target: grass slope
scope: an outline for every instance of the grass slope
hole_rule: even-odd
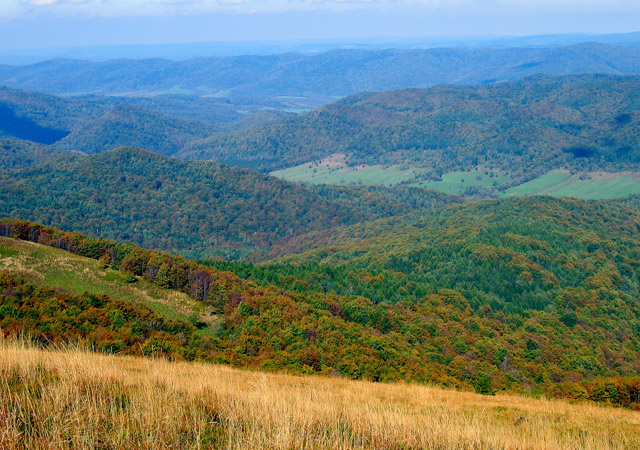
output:
[[[214,332],[219,328],[220,324],[205,305],[194,300],[184,293],[159,287],[142,279],[130,284],[126,274],[108,267],[101,267],[98,261],[42,245],[29,242],[0,237],[0,270],[12,274],[35,285],[63,289],[72,293],[81,294],[86,292],[98,295],[106,295],[110,297],[145,305],[157,314],[170,319],[190,320],[195,318],[209,326],[201,332]]]
[[[348,381],[343,379],[296,377],[237,370],[224,367],[92,354],[72,349],[47,352],[15,342],[0,342],[0,434],[0,447],[6,450],[29,448],[63,449],[128,448],[181,449],[211,448],[256,449],[426,449],[430,450],[479,449],[630,450],[640,447],[640,416],[637,412],[598,406],[503,395],[491,397],[408,384],[382,384]]]
[[[572,175],[564,171],[552,171],[542,176],[518,186],[508,189],[504,194],[509,195],[546,195],[572,197],[588,199],[602,199],[617,198],[640,194],[640,178],[637,173],[592,173]]]

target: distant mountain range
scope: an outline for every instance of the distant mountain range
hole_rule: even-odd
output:
[[[142,59],[161,58],[177,61],[206,57],[231,57],[241,55],[265,55],[294,52],[312,54],[342,49],[369,50],[382,50],[392,48],[405,49],[456,48],[552,47],[564,46],[590,42],[613,45],[640,45],[640,32],[610,34],[594,34],[582,33],[521,36],[474,36],[460,37],[456,36],[420,38],[393,38],[302,40],[290,41],[200,42],[165,44],[78,46],[71,47],[16,49],[0,49],[0,64],[18,65],[35,63],[53,59],[78,59],[96,61],[104,61],[120,58]]]
[[[285,53],[285,54],[190,59],[185,61],[117,59],[104,62],[96,62],[62,59],[21,66],[0,66],[0,84],[10,87],[64,95],[96,94],[117,95],[157,95],[161,93],[269,98],[284,96],[345,96],[364,91],[382,91],[415,87],[427,87],[445,83],[470,84],[509,80],[541,73],[554,74],[596,73],[629,74],[640,72],[640,46],[625,46],[594,43],[583,43],[562,47],[392,49],[388,50],[335,50],[318,54]]]

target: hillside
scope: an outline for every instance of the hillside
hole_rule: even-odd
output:
[[[69,152],[58,148],[18,139],[6,138],[0,138],[0,172],[18,169],[38,164],[65,155],[69,155]]]
[[[434,346],[430,361],[444,361],[449,371],[459,363],[463,368],[479,364],[491,373],[523,374],[537,372],[541,378],[583,377],[579,373],[587,367],[597,371],[628,364],[629,375],[638,374],[639,277],[638,264],[640,213],[627,202],[588,202],[566,199],[532,198],[473,203],[448,207],[426,216],[418,214],[366,223],[328,232],[313,233],[293,240],[280,251],[290,255],[265,265],[225,262],[211,263],[218,269],[231,270],[251,280],[265,285],[274,284],[301,292],[361,296],[372,302],[353,303],[349,314],[361,324],[381,326],[378,317],[393,304],[413,310],[431,302],[435,310],[423,316],[429,331],[421,338],[413,331],[416,341]],[[518,341],[521,348],[520,356],[506,356],[505,349]],[[519,357],[527,365],[511,372],[509,367]],[[458,311],[436,312],[441,301]],[[490,369],[480,363],[485,358],[494,358],[494,368]],[[297,256],[290,253],[306,248],[314,249]],[[497,344],[500,336],[512,344]],[[596,336],[607,336],[605,345]],[[492,324],[481,332],[483,323]]]
[[[78,349],[44,351],[15,342],[0,342],[0,375],[7,383],[0,393],[0,446],[7,450],[50,447],[54,441],[82,450],[99,447],[118,448],[219,448],[252,449],[279,448],[388,450],[402,448],[417,448],[433,450],[504,448],[514,449],[551,448],[559,450],[633,449],[640,446],[640,420],[637,412],[579,404],[502,395],[490,397],[413,385],[355,382],[342,379],[296,377],[235,370],[226,367],[90,354]]]
[[[577,305],[585,306],[587,292],[595,289],[625,299],[633,312],[639,293],[636,253],[640,250],[637,234],[640,224],[637,196],[627,200],[591,201],[545,197],[531,197],[465,203],[436,210],[427,215],[416,213],[306,235],[293,239],[279,250],[284,256],[256,269],[257,273],[283,270],[297,272],[293,278],[303,279],[305,270],[321,270],[308,276],[323,281],[308,287],[313,290],[331,290],[365,296],[376,302],[418,301],[424,294],[442,289],[455,289],[461,292],[476,310],[488,304],[494,310],[514,312],[560,306],[557,301],[563,298],[568,301],[561,310],[572,313]]]
[[[116,95],[137,95],[167,93],[179,93],[193,95],[218,95],[228,97],[251,97],[270,98],[282,96],[345,96],[364,91],[382,91],[415,87],[426,87],[446,83],[470,84],[509,80],[541,73],[562,75],[567,74],[590,73],[630,74],[640,72],[640,47],[586,43],[562,47],[536,48],[506,48],[490,49],[439,48],[420,50],[336,50],[322,53],[306,54],[287,53],[278,55],[199,58],[185,61],[120,59],[103,62],[95,62],[59,59],[23,66],[0,66],[0,84],[16,88],[66,95],[91,94]]]
[[[65,158],[0,176],[0,214],[32,220],[147,247],[201,257],[215,255],[260,257],[265,255],[273,245],[300,234],[366,220],[459,202],[459,198],[421,189],[398,190],[398,195],[388,190],[342,190],[341,198],[327,199],[328,194],[315,193],[297,185],[245,169],[238,169],[210,162],[187,162],[132,148],[121,148],[91,156]]]
[[[162,320],[191,322],[200,324],[199,332],[212,334],[219,323],[216,316],[210,314],[210,308],[181,292],[164,288],[142,280],[132,280],[130,276],[93,259],[77,255],[58,249],[30,242],[0,237],[0,271],[44,289],[55,289],[58,295],[68,293],[80,296],[87,294],[95,296],[106,296],[149,309]],[[50,339],[55,340],[63,336],[50,335]]]
[[[580,171],[593,170],[638,170],[640,155],[638,146],[640,78],[597,75],[583,75],[567,77],[535,77],[512,82],[468,87],[444,86],[427,89],[414,89],[377,93],[362,93],[303,115],[271,122],[240,132],[216,135],[191,145],[177,156],[192,159],[209,159],[267,171],[309,163],[306,170],[310,179],[322,159],[337,154],[346,154],[346,166],[392,166],[402,170],[417,168],[426,169],[418,176],[411,176],[408,183],[440,179],[444,174],[475,169],[490,170],[503,178],[496,189],[519,184],[555,168],[565,167]]]
[[[556,396],[608,402],[631,407],[637,402],[640,343],[637,330],[640,325],[635,265],[638,244],[625,237],[629,227],[638,227],[638,210],[610,207],[611,222],[628,224],[615,233],[611,229],[604,247],[596,251],[598,224],[587,231],[589,259],[574,259],[557,269],[553,258],[547,265],[542,251],[527,253],[479,245],[472,248],[479,256],[462,251],[444,259],[433,256],[433,266],[450,265],[442,281],[424,282],[431,276],[426,264],[402,257],[402,246],[368,265],[357,259],[350,265],[337,263],[333,266],[307,264],[260,268],[254,266],[218,263],[217,269],[172,256],[100,239],[92,239],[25,222],[6,220],[0,222],[0,235],[56,247],[96,260],[135,279],[179,291],[204,304],[222,323],[213,334],[199,333],[195,325],[178,320],[154,340],[114,321],[123,307],[119,300],[101,299],[106,319],[96,322],[93,316],[79,316],[70,308],[63,308],[66,314],[52,314],[59,303],[86,305],[94,301],[91,293],[76,294],[33,287],[10,273],[3,277],[5,288],[0,315],[1,329],[47,336],[47,340],[93,342],[95,326],[111,327],[112,333],[95,335],[108,346],[117,341],[120,350],[138,355],[145,346],[172,358],[219,362],[246,367],[384,381],[400,380],[435,383],[488,394],[501,390],[548,394]],[[502,269],[505,275],[502,283],[491,278],[475,291],[463,283],[475,275],[465,264],[478,267],[479,277]],[[513,235],[510,239],[534,249],[535,237]],[[527,209],[549,208],[549,204],[520,200]],[[405,235],[400,228],[393,236],[384,236],[392,246]],[[575,203],[574,217],[591,212]],[[367,254],[353,245],[351,255]],[[563,247],[556,243],[560,261],[564,258]],[[137,314],[152,314],[140,304]],[[258,284],[236,276],[253,278]],[[596,202],[593,208],[608,208]],[[382,292],[387,298],[375,298]]]
[[[128,105],[119,105],[100,117],[84,125],[57,142],[56,146],[64,149],[82,151],[89,154],[96,153],[124,146],[143,148],[160,154],[171,155],[183,148],[189,142],[209,136],[218,130],[213,126],[204,122],[178,118]]]
[[[83,96],[65,97],[15,89],[0,86],[0,137],[18,138],[44,144],[56,144],[62,139],[61,146],[85,152],[82,146],[87,146],[89,154],[104,148],[114,148],[117,144],[158,146],[160,139],[157,135],[169,140],[168,147],[174,151],[180,148],[191,139],[202,138],[224,128],[238,129],[247,127],[264,121],[290,115],[285,110],[296,109],[295,101],[270,99],[242,98],[231,99],[208,97],[197,97],[177,94],[157,95],[148,97],[87,95]]]
[[[0,87],[0,136],[12,137],[36,142],[44,144],[52,144],[65,136],[71,131],[96,118],[108,110],[108,106],[95,101],[87,101],[44,94]]]

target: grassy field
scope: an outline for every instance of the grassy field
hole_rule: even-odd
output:
[[[441,181],[420,181],[421,176],[431,171],[427,169],[402,167],[398,165],[386,167],[382,166],[348,166],[345,162],[347,156],[340,154],[334,154],[318,162],[308,163],[282,170],[272,172],[271,175],[295,182],[305,182],[315,184],[348,185],[369,184],[391,186],[402,183],[423,187],[451,194],[461,195],[471,188],[477,187],[492,191],[496,186],[510,181],[510,176],[494,171],[476,170],[465,172],[454,172],[443,175]]]
[[[0,448],[5,450],[32,449],[196,449],[205,448],[248,449],[537,449],[640,449],[640,413],[589,404],[575,404],[513,396],[485,396],[406,384],[385,384],[316,377],[311,378],[251,372],[210,365],[92,354],[77,350],[43,351],[15,341],[0,342]]]
[[[396,166],[385,167],[381,166],[366,166],[350,167],[344,163],[345,155],[333,155],[318,163],[309,163],[270,173],[273,175],[290,181],[317,184],[350,185],[357,184],[374,184],[388,186],[405,183],[455,195],[473,195],[474,190],[478,188],[488,191],[494,191],[499,186],[512,180],[509,176],[498,171],[476,170],[465,172],[453,172],[443,175],[441,181],[419,180],[429,170]],[[535,179],[507,190],[504,195],[512,196],[545,195],[575,197],[587,199],[601,199],[625,197],[629,195],[640,194],[640,175],[631,173],[611,173],[593,172],[586,174],[570,174],[569,172],[557,170],[549,172]]]
[[[625,197],[629,195],[640,194],[640,177],[627,173],[614,174],[590,173],[585,175],[571,174],[561,171],[552,171],[540,177],[506,191],[506,195],[545,195],[575,197],[587,199],[601,199]]]
[[[404,169],[399,166],[381,167],[383,166],[334,167],[321,164],[309,163],[278,171],[272,172],[271,175],[291,181],[298,182],[305,182],[316,184],[349,185],[370,184],[390,186],[411,180],[417,176],[427,172],[423,169]]]
[[[475,170],[466,172],[452,172],[442,176],[442,181],[423,181],[415,184],[418,186],[431,189],[442,192],[451,194],[462,195],[471,188],[481,188],[490,191],[499,185],[510,181],[510,176],[494,171]]]
[[[511,181],[509,176],[493,171],[475,170],[467,172],[454,172],[443,175],[441,181],[425,181],[411,182],[429,171],[427,169],[413,168],[404,168],[400,166],[385,167],[381,166],[362,166],[354,167],[342,166],[334,167],[322,164],[309,163],[278,171],[272,172],[271,175],[295,182],[305,182],[316,184],[348,185],[361,184],[371,184],[389,186],[408,182],[412,185],[427,188],[446,193],[460,195],[465,193],[468,189],[476,187],[491,190],[498,185]]]
[[[320,107],[327,104],[337,101],[340,97],[336,96],[313,96],[306,96],[308,97],[300,96],[278,96],[274,98],[283,106],[282,110],[294,113],[303,113]]]
[[[100,269],[98,261],[71,254],[57,249],[23,241],[0,237],[0,270],[6,271],[30,282],[39,285],[64,289],[73,293],[88,292],[144,304],[157,313],[168,318],[187,320],[192,317],[196,317],[209,326],[201,329],[202,333],[215,333],[220,325],[215,316],[210,315],[205,306],[181,292],[161,288],[141,279],[134,283],[126,283],[126,275],[109,268]]]

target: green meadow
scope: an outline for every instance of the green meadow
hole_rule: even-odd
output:
[[[345,166],[333,167],[322,164],[307,163],[283,170],[272,172],[271,175],[290,181],[317,184],[348,185],[369,184],[388,186],[409,182],[419,176],[428,172],[428,170],[416,168],[408,169],[397,166],[381,167],[383,166],[359,166],[355,167]]]
[[[497,171],[477,170],[465,172],[454,172],[443,175],[441,181],[421,180],[422,176],[431,171],[427,169],[402,167],[398,165],[386,167],[380,166],[362,166],[352,167],[344,165],[339,165],[306,163],[301,165],[270,173],[272,175],[289,181],[316,184],[347,185],[372,184],[376,185],[391,186],[399,184],[405,184],[427,188],[450,194],[462,195],[470,189],[479,188],[492,191],[499,185],[510,182],[510,177]]]
[[[576,174],[572,175],[568,173],[559,171],[552,171],[542,176],[506,191],[506,195],[522,196],[533,195],[544,195],[574,197],[589,199],[597,199],[618,198],[636,194],[640,194],[640,179],[629,174],[607,174],[606,176],[595,174],[580,175]]]
[[[500,186],[511,181],[510,175],[499,171],[478,169],[470,171],[458,171],[443,175],[439,181],[421,179],[430,170],[418,168],[407,168],[399,165],[386,167],[380,166],[361,166],[353,167],[340,164],[307,163],[286,169],[272,172],[271,175],[290,181],[303,183],[341,185],[353,185],[368,184],[390,186],[401,184],[417,186],[455,195],[473,195],[479,189],[496,193]],[[514,196],[546,195],[598,199],[617,198],[640,194],[640,177],[630,173],[601,173],[571,174],[564,171],[554,170],[534,179],[505,191],[502,195]]]
[[[490,191],[495,189],[499,185],[509,182],[511,178],[507,175],[496,171],[480,170],[474,170],[465,172],[453,172],[443,175],[441,181],[423,181],[415,184],[418,186],[450,194],[463,195],[470,189],[479,188]]]

